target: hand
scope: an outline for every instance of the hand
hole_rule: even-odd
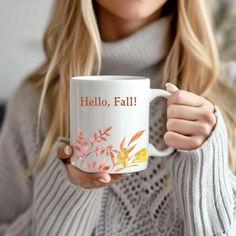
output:
[[[72,156],[73,152],[73,147],[69,145],[63,144],[58,148],[57,153],[59,158],[62,159],[68,172],[69,177],[72,183],[81,187],[90,189],[103,187],[109,185],[110,185],[118,181],[124,176],[126,176],[126,174],[113,174],[109,175],[108,173],[101,173],[103,172],[97,173],[88,173],[81,170],[71,164],[70,163],[70,157]]]
[[[204,141],[208,138],[216,123],[216,118],[214,114],[214,107],[212,103],[203,97],[187,91],[180,90],[174,85],[168,82],[166,85],[167,90],[172,94],[167,101],[167,123],[166,125],[167,131],[164,136],[164,139],[167,145],[176,148],[189,150],[198,148],[202,145]]]

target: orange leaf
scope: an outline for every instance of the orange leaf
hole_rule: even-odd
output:
[[[121,142],[120,145],[120,149],[121,151],[124,147],[125,141],[125,137],[124,137]]]
[[[121,152],[115,149],[111,150],[116,153],[120,153]]]
[[[130,153],[134,148],[137,144],[134,145],[127,150],[128,153]]]
[[[133,142],[137,140],[139,137],[140,139],[140,137],[144,132],[146,130],[140,130],[142,131],[138,131],[138,132],[134,134],[129,143],[128,146]]]
[[[131,160],[133,156],[129,157],[128,161],[130,161]]]

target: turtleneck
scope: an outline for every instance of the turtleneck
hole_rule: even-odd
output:
[[[102,65],[101,74],[106,75],[130,75],[145,76],[151,78],[151,87],[158,87],[160,80],[161,69],[163,64],[163,61],[166,57],[170,47],[170,18],[169,16],[163,17],[155,21],[150,24],[143,27],[134,33],[120,40],[113,42],[102,42]]]

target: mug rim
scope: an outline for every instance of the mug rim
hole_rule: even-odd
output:
[[[104,81],[109,82],[109,81],[113,82],[114,81],[149,81],[150,79],[150,78],[143,76],[124,75],[92,75],[90,76],[74,76],[70,79],[72,80],[87,81]],[[97,79],[99,76],[99,80]]]

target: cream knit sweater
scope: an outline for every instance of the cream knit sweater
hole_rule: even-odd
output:
[[[153,236],[169,235],[178,236],[202,235],[211,236],[235,235],[234,231],[236,208],[236,179],[227,166],[227,131],[220,110],[216,107],[217,124],[209,137],[198,149],[189,151],[177,149],[173,154],[165,158],[158,158],[150,157],[148,168],[141,172],[135,173],[108,187],[97,189],[86,189],[73,185],[69,180],[65,167],[56,154],[57,147],[64,141],[60,136],[52,148],[48,160],[43,169],[29,179],[24,178],[23,171],[29,166],[39,149],[36,143],[36,118],[40,94],[30,83],[17,90],[11,98],[7,108],[7,112],[0,137],[0,235],[15,236],[72,236],[77,235],[116,236]],[[113,43],[103,43],[103,61],[102,74],[124,74],[149,76],[151,80],[151,87],[159,87],[162,75],[162,67],[168,48],[169,23],[167,18],[162,18],[124,39]],[[163,136],[165,128],[165,102],[156,100],[151,103],[150,116],[150,141],[159,148],[164,147]],[[236,67],[232,64],[224,67],[221,78],[236,88]]]

